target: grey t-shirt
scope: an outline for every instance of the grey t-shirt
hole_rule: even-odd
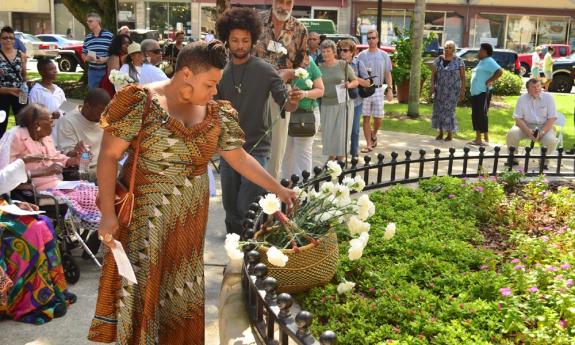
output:
[[[392,67],[391,60],[389,56],[386,52],[379,50],[376,52],[369,52],[369,50],[365,50],[359,53],[358,58],[364,64],[367,69],[371,69],[371,76],[377,76],[373,79],[375,85],[382,85],[385,81],[385,74],[387,71],[391,71]]]
[[[230,101],[238,113],[240,126],[244,132],[246,141],[243,148],[253,155],[260,155],[269,156],[270,148],[270,133],[265,134],[272,125],[270,107],[268,100],[270,93],[277,104],[281,107],[287,100],[287,88],[272,65],[257,57],[252,56],[245,64],[235,65],[230,61],[224,69],[223,76],[218,86],[217,99]]]

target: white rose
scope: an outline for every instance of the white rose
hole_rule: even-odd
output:
[[[303,201],[307,200],[308,196],[308,192],[307,194],[306,190],[302,189],[299,187],[295,187],[294,186],[293,191],[296,192],[296,196],[297,195],[299,200],[302,201]]]
[[[338,220],[342,216],[342,212],[338,210],[335,210],[331,209],[318,214],[317,214],[315,218],[317,222],[333,222],[334,220]]]
[[[227,234],[226,236],[225,245],[225,249],[230,260],[231,261],[242,259],[244,255],[242,251],[238,248],[239,244],[240,236],[236,234]]]
[[[387,240],[391,240],[394,236],[396,232],[396,224],[394,223],[389,223],[386,228],[384,235],[384,239]]]
[[[309,200],[310,199],[316,199],[320,198],[321,194],[320,192],[314,191],[316,190],[312,188],[308,193]]]
[[[361,220],[365,220],[371,216],[375,213],[375,205],[369,199],[369,197],[366,193],[359,198],[357,203],[359,210],[358,208],[359,217]]]
[[[360,239],[354,239],[350,240],[350,247],[348,250],[348,256],[349,260],[357,260],[361,258],[363,254],[364,244],[362,240]]]
[[[351,188],[357,192],[361,192],[365,188],[366,184],[364,180],[360,176],[356,176],[354,179],[355,183],[354,184]]]
[[[350,291],[354,288],[356,284],[352,282],[343,282],[338,285],[337,290],[338,294],[344,294]]]
[[[278,52],[280,56],[286,55],[288,52],[286,48],[284,47],[282,47],[278,49]]]
[[[351,216],[347,224],[350,232],[350,234],[354,235],[364,233],[369,231],[370,229],[370,224],[361,220],[356,216]]]
[[[367,244],[369,239],[369,234],[368,232],[364,232],[360,234],[359,240],[361,240],[363,244],[364,248]]]
[[[263,212],[269,215],[272,215],[281,209],[281,202],[279,198],[274,194],[273,193],[269,193],[263,198],[259,200],[259,204],[262,208]]]
[[[337,198],[349,198],[350,194],[350,191],[348,187],[344,185],[336,184],[335,187],[335,193]]]
[[[351,177],[347,176],[342,180],[342,184],[347,186],[349,189],[355,183],[354,179]]]
[[[266,254],[268,260],[272,265],[280,267],[285,267],[286,264],[289,258],[278,249],[276,247],[272,246],[273,247],[269,248]]]
[[[308,88],[312,89],[313,87],[313,81],[309,79],[306,79],[305,83]]]
[[[299,67],[301,68],[297,68],[294,72],[296,77],[301,79],[305,79],[308,78],[309,74],[306,69]]]
[[[324,182],[320,187],[320,193],[328,195],[332,195],[334,194],[336,189],[336,185],[334,183],[330,182]]]
[[[332,180],[334,180],[341,175],[342,171],[342,169],[338,162],[334,160],[327,162],[327,170],[328,174],[332,177]]]

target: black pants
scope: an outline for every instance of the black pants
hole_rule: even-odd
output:
[[[470,97],[471,104],[472,110],[472,123],[474,131],[478,131],[482,133],[488,133],[488,118],[487,114],[488,112],[491,99],[491,93],[482,92],[483,93]]]
[[[6,120],[0,124],[0,138],[3,136],[7,129],[8,121],[8,116],[11,108],[15,116],[25,105],[19,104],[19,98],[15,96],[7,95],[0,95],[0,110],[4,110],[6,113]]]

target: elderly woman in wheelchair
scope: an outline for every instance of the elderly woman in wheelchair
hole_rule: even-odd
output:
[[[66,207],[59,207],[60,211],[67,209],[67,219],[78,225],[90,235],[90,248],[94,253],[99,249],[99,243],[95,235],[100,219],[100,213],[96,206],[97,187],[88,183],[73,183],[63,187],[62,172],[64,168],[77,167],[80,157],[85,148],[81,142],[70,152],[66,155],[56,150],[51,135],[53,124],[52,116],[47,109],[41,105],[31,104],[22,109],[17,116],[17,126],[10,131],[9,146],[9,161],[14,161],[19,158],[27,156],[38,157],[38,161],[25,163],[29,184],[20,185],[11,195],[16,199],[22,199],[29,202],[38,202],[41,207],[43,202],[38,200],[37,195],[49,195],[55,197],[57,201]]]
[[[49,218],[37,215],[18,215],[18,210],[7,208],[13,202],[3,193],[8,193],[21,183],[26,181],[28,177],[26,172],[25,165],[38,160],[38,157],[24,157],[16,160],[0,171],[0,318],[5,317],[15,320],[29,323],[42,324],[66,313],[68,304],[76,302],[76,296],[68,292],[57,241],[55,230]],[[38,211],[38,206],[22,202],[17,204],[20,209],[27,211]]]

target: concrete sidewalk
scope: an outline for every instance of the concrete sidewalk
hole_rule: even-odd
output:
[[[0,344],[13,345],[27,344],[58,345],[71,345],[94,344],[86,340],[86,336],[94,309],[98,287],[99,271],[96,265],[90,261],[84,261],[78,257],[81,267],[81,276],[79,282],[69,289],[78,296],[78,302],[70,307],[67,315],[41,326],[32,325],[10,321],[0,321]],[[218,295],[222,278],[223,267],[228,261],[223,247],[225,236],[224,212],[221,203],[221,190],[219,186],[219,177],[216,173],[217,189],[217,196],[211,198],[208,225],[206,230],[205,249],[206,313],[206,344],[212,345],[219,344],[217,316]],[[405,150],[412,150],[415,158],[419,149],[424,149],[431,154],[435,148],[440,148],[444,153],[450,147],[454,147],[461,151],[466,142],[459,140],[448,142],[436,141],[433,137],[391,132],[380,132],[378,139],[379,146],[370,154],[375,162],[377,153],[384,153],[388,161],[392,151],[397,151],[401,160]],[[317,136],[314,147],[314,166],[325,164],[325,159],[321,154],[321,137]],[[362,141],[360,147],[366,144]]]

